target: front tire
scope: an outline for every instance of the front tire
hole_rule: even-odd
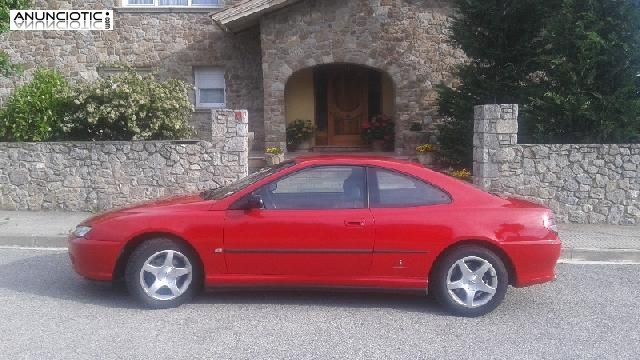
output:
[[[202,271],[198,258],[190,248],[179,242],[164,238],[159,238],[145,242],[135,249],[128,261],[125,273],[125,279],[129,292],[147,307],[156,309],[177,307],[192,298],[199,287],[202,277]]]
[[[431,291],[438,302],[450,312],[459,316],[474,317],[486,314],[495,309],[503,300],[509,283],[508,274],[503,261],[493,252],[483,247],[472,245],[467,245],[459,247],[448,253],[437,262],[431,277]]]

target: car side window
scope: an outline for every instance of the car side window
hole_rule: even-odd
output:
[[[339,209],[364,208],[366,195],[365,172],[364,167],[354,166],[321,166],[302,170],[268,184],[256,192],[261,196],[267,209]]]
[[[373,208],[408,207],[442,204],[450,203],[451,199],[447,193],[434,186],[416,178],[393,171],[377,168],[372,168],[369,172],[369,185],[371,190],[370,205]]]

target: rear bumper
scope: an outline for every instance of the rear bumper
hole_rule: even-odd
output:
[[[86,278],[94,280],[108,281],[112,280],[116,261],[121,250],[122,244],[117,242],[89,240],[84,238],[77,238],[71,237],[69,241],[68,253],[74,269],[77,273]]]
[[[561,244],[560,240],[542,240],[544,241],[511,242],[502,244],[503,248],[511,260],[515,274],[515,279],[513,282],[514,287],[524,287],[542,283],[552,281],[556,278],[555,267],[560,255],[561,249]]]

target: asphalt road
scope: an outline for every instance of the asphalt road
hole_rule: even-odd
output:
[[[419,296],[389,294],[310,292],[240,292],[208,293],[177,309],[148,311],[140,309],[123,290],[114,290],[110,285],[88,282],[73,274],[65,251],[0,249],[0,359],[90,359],[190,359],[201,358],[278,359],[316,359],[339,358],[375,359],[491,359],[585,359],[589,358],[637,359],[640,351],[639,265],[559,265],[557,282],[524,289],[510,289],[505,302],[494,312],[484,317],[473,319],[451,317],[441,312],[434,303]]]

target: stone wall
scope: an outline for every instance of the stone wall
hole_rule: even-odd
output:
[[[247,126],[247,111],[217,110],[210,113],[212,140],[207,141],[76,142],[72,143],[0,143],[0,210],[48,210],[59,209],[75,211],[90,211],[103,210],[153,198],[214,188],[247,175],[248,167]]]
[[[640,225],[640,144],[517,144],[518,105],[485,105],[475,107],[474,152],[474,182],[479,186],[490,191],[520,196],[550,206],[560,221],[576,223],[604,223],[630,225]]]
[[[115,6],[114,31],[13,31],[0,35],[0,44],[14,62],[23,64],[26,69],[25,76],[8,79],[0,77],[0,106],[15,86],[29,80],[36,67],[47,67],[59,70],[73,81],[94,80],[100,76],[101,69],[110,68],[113,64],[122,63],[141,69],[157,69],[162,78],[176,78],[194,84],[194,67],[205,66],[218,66],[225,69],[226,107],[247,109],[251,117],[250,127],[258,139],[263,139],[263,105],[262,76],[259,29],[254,28],[237,35],[226,33],[219,29],[208,16],[211,9],[184,9],[176,8],[138,9],[118,7],[119,1],[107,0],[34,0],[31,9],[111,9]],[[210,139],[209,109],[199,109],[194,113],[193,124],[200,139]],[[191,93],[193,103],[196,93]],[[238,0],[226,1],[232,3]]]
[[[454,81],[451,71],[454,65],[463,61],[464,55],[461,50],[453,48],[448,42],[448,30],[454,10],[450,1],[440,0],[409,1],[405,0],[306,0],[265,16],[260,23],[264,80],[264,98],[266,141],[268,146],[285,146],[285,110],[284,91],[287,80],[296,71],[317,65],[335,63],[352,63],[376,69],[388,73],[394,82],[395,92],[396,145],[400,146],[402,133],[414,121],[422,121],[428,124],[437,116],[437,97],[435,86],[441,83],[451,85]]]

